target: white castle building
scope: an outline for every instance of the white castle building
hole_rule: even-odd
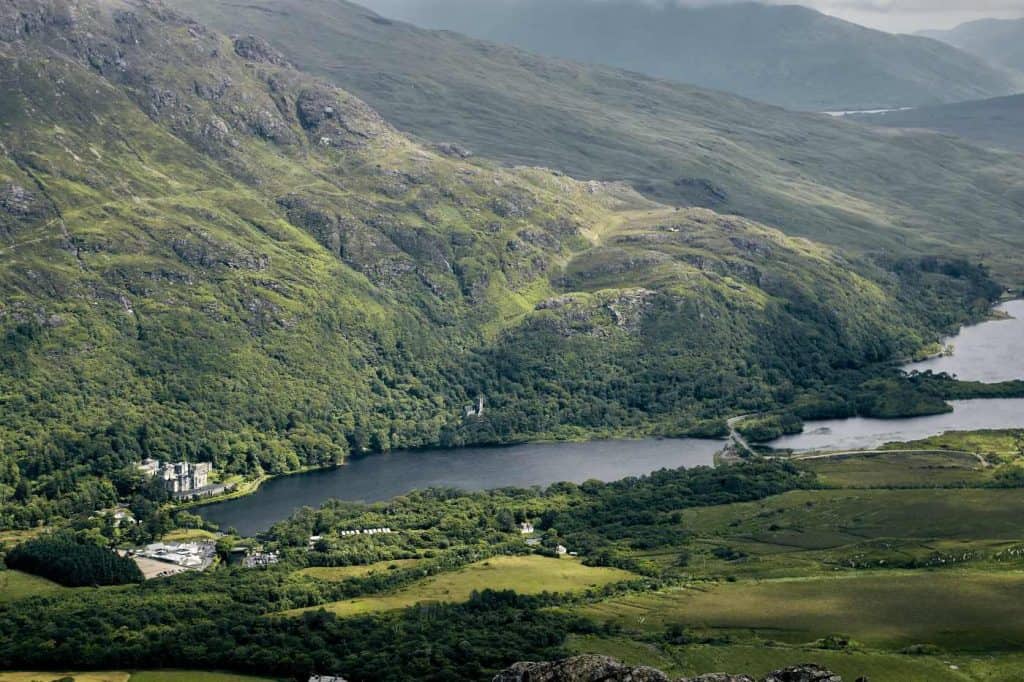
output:
[[[181,497],[209,487],[209,476],[212,471],[212,464],[205,462],[192,463],[185,461],[173,463],[162,463],[158,460],[152,459],[146,459],[139,465],[139,469],[147,476],[156,477],[163,481],[165,489],[174,496]]]

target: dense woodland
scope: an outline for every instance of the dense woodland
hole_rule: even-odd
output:
[[[117,585],[142,582],[143,576],[133,560],[112,552],[109,547],[90,543],[69,531],[41,536],[18,545],[5,555],[4,560],[6,567],[39,575],[69,587]]]

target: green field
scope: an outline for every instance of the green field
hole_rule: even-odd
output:
[[[544,592],[577,592],[635,578],[635,574],[611,568],[588,567],[573,559],[552,559],[532,555],[497,557],[470,565],[458,570],[431,577],[409,587],[390,594],[366,597],[332,603],[324,606],[287,612],[291,614],[322,608],[341,616],[350,616],[367,613],[400,609],[424,602],[458,602],[468,600],[473,591],[492,590],[513,590],[522,594],[538,594]]]
[[[10,570],[0,570],[0,604],[29,597],[52,594],[68,589],[47,579],[18,571]]]
[[[571,650],[578,653],[592,653],[612,656],[632,665],[650,665],[673,675],[696,675],[710,671],[729,672],[743,672],[759,676],[784,667],[813,661],[842,676],[844,680],[855,680],[865,675],[873,682],[963,682],[980,679],[952,669],[949,663],[930,657],[919,657],[872,651],[833,651],[810,647],[759,644],[719,645],[696,644],[680,646],[644,644],[620,637],[583,636],[571,638],[569,645]],[[1007,671],[1011,666],[1006,661],[998,667]],[[966,665],[958,660],[957,665],[962,668]]]
[[[1024,514],[1024,489],[925,489],[921,490],[840,490],[796,491],[757,502],[686,510],[683,514],[683,526],[710,537],[758,542],[790,551],[826,548],[880,538],[914,538],[964,540],[1001,539],[1013,541],[1024,537],[1020,522]]]
[[[167,533],[162,537],[161,541],[167,543],[177,543],[208,540],[216,539],[216,534],[206,530],[200,529],[176,529]]]
[[[312,567],[299,570],[294,574],[298,576],[307,577],[330,582],[338,582],[353,578],[362,577],[381,572],[409,568],[420,562],[416,558],[407,560],[398,560],[379,562],[374,564],[336,567]]]
[[[985,483],[993,477],[993,470],[982,466],[977,457],[961,453],[924,453],[912,452],[838,457],[800,461],[802,466],[816,473],[824,485],[845,488],[899,487],[937,487]]]
[[[601,622],[611,622],[633,630],[658,631],[675,624],[703,631],[781,641],[793,644],[808,643],[832,635],[845,635],[865,645],[895,649],[923,643],[960,651],[1015,650],[1024,639],[1024,572],[1002,573],[972,571],[918,572],[880,572],[822,577],[698,585],[621,597],[583,608],[581,612]]]

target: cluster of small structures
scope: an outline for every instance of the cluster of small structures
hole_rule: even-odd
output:
[[[366,535],[389,534],[393,532],[390,528],[387,527],[383,528],[362,529],[348,530],[339,531],[340,536],[345,537],[359,535]]]
[[[213,563],[216,553],[216,544],[210,540],[200,542],[176,543],[152,543],[142,548],[131,550],[128,553],[134,560],[147,579],[168,576],[190,570],[203,571]]]
[[[277,564],[280,560],[280,555],[276,552],[255,552],[247,555],[243,560],[241,565],[245,568],[265,568]]]
[[[206,462],[192,463],[187,461],[162,463],[156,459],[149,458],[138,464],[138,468],[144,475],[157,478],[162,481],[167,492],[176,500],[189,500],[221,494],[230,490],[230,486],[222,484],[209,484],[209,477],[213,472],[212,464]]]

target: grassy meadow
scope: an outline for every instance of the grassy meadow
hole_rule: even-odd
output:
[[[56,583],[41,577],[13,570],[0,570],[0,604],[30,597],[54,594],[68,589]]]
[[[579,592],[637,578],[635,574],[612,568],[589,567],[572,558],[555,559],[532,555],[528,556],[502,556],[475,563],[457,570],[430,577],[401,590],[384,595],[363,597],[329,604],[325,606],[288,612],[292,614],[323,608],[339,616],[348,616],[399,609],[426,602],[460,602],[468,600],[474,591],[491,590],[513,590],[521,594]]]
[[[380,572],[409,568],[419,563],[419,559],[407,559],[405,560],[397,560],[385,561],[372,564],[335,567],[311,567],[298,570],[294,575],[323,581],[336,582],[368,576]]]
[[[677,578],[676,582],[655,591],[626,593],[572,609],[603,626],[601,635],[576,635],[570,641],[571,651],[609,654],[631,663],[653,665],[675,676],[722,670],[762,674],[786,665],[815,661],[851,680],[865,675],[875,682],[1006,682],[1019,679],[1024,659],[1024,527],[1024,489],[992,487],[999,472],[1020,465],[1020,433],[1009,431],[951,434],[900,446],[909,452],[862,455],[800,461],[798,466],[814,472],[826,489],[793,491],[754,502],[688,509],[682,513],[675,542],[653,549],[633,549],[629,554],[649,568]]]
[[[950,650],[1011,650],[1024,640],[1024,572],[957,571],[937,572],[869,572],[816,577],[703,584],[611,599],[581,611],[596,620],[643,631],[660,631],[677,624],[701,632],[779,641],[791,644],[806,644],[835,634],[868,646],[896,651],[916,645],[931,645]]]

